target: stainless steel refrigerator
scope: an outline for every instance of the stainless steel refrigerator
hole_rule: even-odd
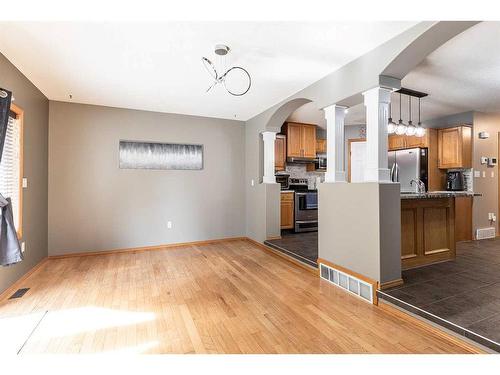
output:
[[[415,180],[419,179],[424,182],[427,191],[428,189],[428,179],[427,175],[428,165],[428,159],[427,155],[428,151],[426,148],[415,148],[396,151],[390,151],[388,157],[388,163],[391,174],[391,180],[394,182],[399,182],[401,187],[401,192],[418,192],[416,184],[411,185],[411,180]]]

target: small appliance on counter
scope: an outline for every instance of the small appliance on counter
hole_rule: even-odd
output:
[[[464,175],[462,171],[449,171],[447,172],[446,185],[446,190],[449,191],[463,191],[464,189]]]

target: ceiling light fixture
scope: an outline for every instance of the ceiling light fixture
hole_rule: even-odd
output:
[[[229,53],[231,49],[227,46],[222,44],[216,44],[214,51],[216,55],[216,64],[220,70],[218,71],[216,66],[207,57],[202,57],[202,62],[205,68],[213,80],[213,82],[206,91],[207,92],[217,85],[222,84],[228,93],[234,96],[241,96],[245,94],[250,90],[251,84],[251,77],[247,70],[238,66],[234,66],[228,69],[227,68],[227,62],[226,57]],[[224,73],[219,75],[219,71]]]
[[[402,135],[406,133],[406,124],[403,123],[402,118],[401,112],[402,100],[402,95],[400,91],[399,111],[400,118],[397,125],[395,130],[395,134],[400,135]]]
[[[416,127],[413,125],[412,120],[412,110],[411,106],[412,96],[408,96],[409,102],[409,119],[408,124],[406,130],[406,134],[407,136],[411,136],[415,135],[416,131]]]
[[[420,116],[421,103],[421,99],[419,96],[419,108],[418,112],[419,120],[416,128],[415,135],[415,136],[420,138],[421,137],[425,136],[426,130],[426,129],[422,127]]]
[[[392,105],[393,104],[389,103],[389,116],[387,130],[389,135],[395,133],[395,128],[396,130],[397,124],[393,121],[392,114]]]

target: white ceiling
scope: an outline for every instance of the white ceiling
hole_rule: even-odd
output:
[[[184,22],[148,23],[8,22],[1,22],[0,51],[34,83],[49,99],[110,106],[244,120],[250,118],[411,27],[416,22],[311,22],[307,23],[287,22]],[[221,88],[205,93],[210,80],[200,61],[201,56],[213,57],[213,45],[223,42],[231,47],[230,64],[238,64],[248,69],[252,76],[253,85],[249,93],[242,97],[232,97]]]
[[[423,125],[428,120],[469,111],[500,112],[500,51],[499,47],[500,33],[500,22],[482,22],[452,39],[432,53],[428,57],[403,79],[401,86],[428,93],[428,97],[423,98],[421,104]],[[296,121],[312,122],[324,127],[323,114],[310,103],[298,109],[291,117]],[[360,104],[350,109],[346,119],[346,125],[361,124],[366,123],[364,106]],[[392,105],[392,114],[396,121],[399,117],[399,94],[393,94],[391,99]],[[402,117],[405,123],[408,119],[408,98],[403,95],[402,106]],[[418,122],[417,109],[418,101],[414,98],[412,110],[414,123]]]

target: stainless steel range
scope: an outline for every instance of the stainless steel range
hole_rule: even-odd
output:
[[[318,231],[318,207],[317,190],[308,190],[308,179],[301,179],[291,178],[289,182],[289,188],[295,191],[295,222],[294,231],[299,232]]]

